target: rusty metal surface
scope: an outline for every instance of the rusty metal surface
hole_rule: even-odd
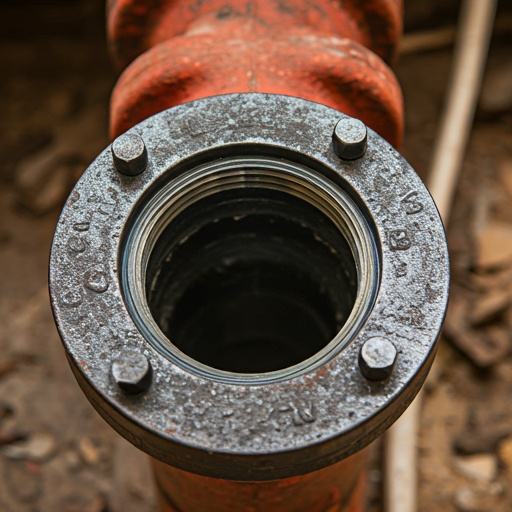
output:
[[[368,151],[356,161],[342,161],[332,151],[332,133],[342,114],[322,105],[295,98],[261,94],[244,94],[209,98],[173,108],[143,122],[131,130],[145,141],[149,162],[146,172],[132,178],[117,173],[108,147],[86,171],[72,193],[60,219],[53,244],[50,267],[50,289],[55,318],[72,367],[86,395],[104,418],[128,440],[154,457],[177,468],[210,477],[234,480],[260,481],[291,477],[315,471],[348,457],[370,443],[406,409],[422,383],[434,356],[436,343],[444,316],[448,292],[448,261],[443,228],[432,199],[416,174],[399,154],[372,130],[368,130]],[[267,152],[314,166],[349,192],[372,224],[380,260],[381,276],[374,307],[367,321],[350,343],[318,368],[289,379],[261,384],[220,382],[182,368],[148,344],[130,316],[122,296],[119,254],[129,215],[136,210],[145,192],[163,176],[170,180],[212,151],[246,152],[248,147],[261,154]],[[111,364],[125,350],[144,353],[153,368],[153,383],[145,393],[135,396],[125,395],[111,376]],[[376,336],[387,337],[399,351],[392,377],[383,382],[368,382],[358,369],[358,354],[365,341]]]
[[[342,1],[317,0],[313,3],[294,0],[252,0],[248,1],[228,0],[195,1],[185,0],[107,0],[107,25],[111,55],[117,68],[122,70],[138,57],[152,47],[171,38],[195,32],[208,32],[221,31],[236,24],[249,23],[260,37],[268,34],[269,28],[276,33],[303,28],[320,33],[324,35],[351,39],[368,48],[388,63],[393,63],[396,47],[402,32],[402,0],[346,0]]]
[[[327,468],[304,475],[275,481],[263,482],[233,482],[194,475],[177,469],[153,459],[153,465],[161,510],[165,512],[204,512],[206,503],[210,512],[222,512],[240,510],[255,512],[305,511],[312,512],[364,512],[364,482],[366,478],[367,450],[362,451]]]
[[[401,0],[369,0],[362,2],[333,2],[326,0],[313,3],[298,1],[279,2],[275,0],[216,2],[118,0],[111,2],[108,11],[108,29],[112,56],[120,69],[126,68],[114,90],[112,98],[110,133],[113,138],[150,116],[181,103],[213,95],[246,92],[261,92],[297,96],[329,106],[361,120],[396,147],[400,144],[403,130],[403,108],[400,88],[393,73],[381,58],[391,62],[401,30]]]

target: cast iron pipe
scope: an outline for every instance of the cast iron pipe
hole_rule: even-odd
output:
[[[382,59],[389,63],[393,61],[401,32],[402,16],[402,0],[353,0],[347,1],[317,0],[313,2],[301,0],[111,0],[108,5],[108,33],[112,58],[118,69],[125,69],[114,90],[111,106],[111,134],[113,138],[155,113],[188,101],[220,94],[247,92],[264,92],[300,97],[326,105],[361,120],[396,147],[400,144],[403,128],[403,109],[401,92],[395,76]]]
[[[400,25],[399,4],[393,1],[337,2],[137,2],[132,0],[109,3],[109,29],[114,58],[121,69],[137,57],[121,76],[112,98],[111,133],[119,138],[86,171],[63,211],[52,249],[50,284],[54,313],[74,374],[92,404],[117,431],[153,457],[162,510],[183,512],[240,510],[361,511],[366,463],[365,447],[396,419],[415,396],[431,364],[446,305],[448,285],[448,262],[442,225],[427,190],[397,152],[361,122],[318,104],[276,93],[316,100],[361,119],[397,146],[402,132],[402,100],[395,77],[381,60],[359,42],[391,60]],[[136,123],[168,107],[174,107],[140,123]],[[228,91],[246,93],[211,97]]]

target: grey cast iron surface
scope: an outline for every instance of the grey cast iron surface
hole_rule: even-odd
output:
[[[182,105],[152,117],[130,130],[144,138],[150,159],[147,171],[136,177],[120,176],[114,169],[110,147],[101,153],[80,179],[61,214],[53,244],[50,265],[50,289],[55,318],[71,364],[84,391],[103,416],[125,437],[153,456],[187,470],[211,476],[234,479],[262,480],[290,476],[321,468],[362,448],[383,431],[410,403],[426,375],[445,314],[449,280],[448,257],[442,224],[430,195],[416,174],[395,149],[369,129],[367,155],[353,162],[342,161],[331,151],[332,130],[343,114],[318,104],[295,98],[260,94],[218,96]],[[381,257],[381,283],[372,313],[354,341],[323,367],[292,379],[271,384],[239,386],[216,382],[185,371],[155,351],[140,335],[126,310],[119,286],[118,259],[119,244],[125,221],[143,192],[163,173],[193,154],[226,145],[247,144],[278,147],[305,155],[337,173],[374,220]],[[149,359],[154,370],[154,382],[145,394],[131,398],[118,389],[110,375],[112,361],[124,350],[142,351]],[[358,370],[358,352],[366,339],[382,335],[394,343],[399,353],[395,370],[387,382],[369,383]]]

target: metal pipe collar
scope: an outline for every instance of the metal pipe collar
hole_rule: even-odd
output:
[[[120,434],[155,458],[183,470],[210,477],[242,481],[275,480],[322,469],[362,449],[397,419],[417,394],[432,362],[448,299],[449,267],[443,226],[430,195],[414,171],[392,146],[363,124],[325,106],[297,98],[265,94],[236,94],[203,99],[169,109],[135,126],[101,154],[82,176],[62,212],[53,243],[50,265],[51,300],[58,328],[76,378],[94,407]]]

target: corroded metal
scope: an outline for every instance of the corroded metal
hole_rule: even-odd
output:
[[[53,242],[50,266],[50,291],[55,318],[72,368],[87,397],[103,417],[123,436],[153,457],[181,471],[210,478],[250,482],[289,479],[318,471],[330,472],[327,468],[362,450],[396,420],[416,395],[432,362],[446,307],[448,291],[448,259],[443,228],[433,201],[418,176],[392,146],[369,128],[366,154],[355,161],[342,160],[332,151],[332,132],[343,115],[327,107],[298,98],[261,94],[237,94],[203,99],[168,110],[134,127],[130,132],[142,138],[148,151],[147,171],[137,176],[125,176],[116,172],[110,147],[100,154],[78,182],[61,215]],[[130,237],[139,216],[150,208],[162,187],[179,183],[184,176],[201,173],[210,162],[253,158],[252,169],[263,159],[277,160],[289,168],[310,170],[342,191],[368,224],[368,231],[344,233],[345,238],[367,237],[375,252],[378,275],[370,307],[363,322],[340,338],[336,336],[318,353],[306,361],[281,371],[258,374],[205,372],[201,365],[158,346],[136,312],[139,302],[129,300],[126,271],[130,250]],[[120,389],[111,374],[112,365],[126,350],[144,354],[153,369],[153,383],[143,394],[129,396]],[[369,382],[359,370],[358,356],[366,340],[379,336],[386,337],[399,352],[393,374],[382,382]],[[250,172],[240,171],[237,178],[243,189],[251,188]],[[160,332],[160,340],[172,348],[173,341]],[[169,467],[158,474],[178,478]],[[358,251],[357,244],[350,242],[351,251]],[[311,189],[324,187],[312,181]],[[368,262],[368,256],[356,261]]]
[[[354,160],[360,158],[365,154],[367,147],[367,127],[359,120],[351,118],[343,118],[336,126],[333,132],[333,148],[335,153],[341,158],[347,160]]]
[[[112,363],[112,375],[117,385],[125,392],[129,394],[139,394],[148,389],[151,384],[152,376],[152,369],[148,359],[142,354],[138,352],[122,351],[118,358]]]
[[[362,373],[368,380],[377,381],[381,381],[389,378],[394,368],[398,356],[396,348],[388,339],[381,337],[373,337],[366,341],[361,350],[359,356],[359,366]]]
[[[396,147],[400,144],[403,128],[403,109],[401,92],[395,76],[386,63],[392,63],[401,31],[402,0],[357,0],[343,1],[319,0],[312,2],[297,0],[216,0],[207,2],[188,0],[110,0],[108,7],[108,33],[113,60],[123,72],[113,92],[111,107],[111,137],[116,137],[139,122],[160,111],[191,100],[221,94],[248,92],[260,92],[297,96],[329,106],[361,120]]]
[[[117,138],[112,145],[112,154],[115,167],[118,172],[130,176],[134,176],[141,173],[146,169],[148,161],[147,151],[143,141],[140,137],[132,134],[125,134]]]
[[[206,507],[209,512],[221,512],[241,510],[255,512],[281,512],[291,510],[301,510],[309,512],[364,512],[366,503],[364,489],[368,459],[367,449],[362,451],[327,468],[304,475],[269,482],[235,482],[216,479],[190,474],[153,459],[153,466],[156,477],[156,484],[161,512],[204,512]]]

